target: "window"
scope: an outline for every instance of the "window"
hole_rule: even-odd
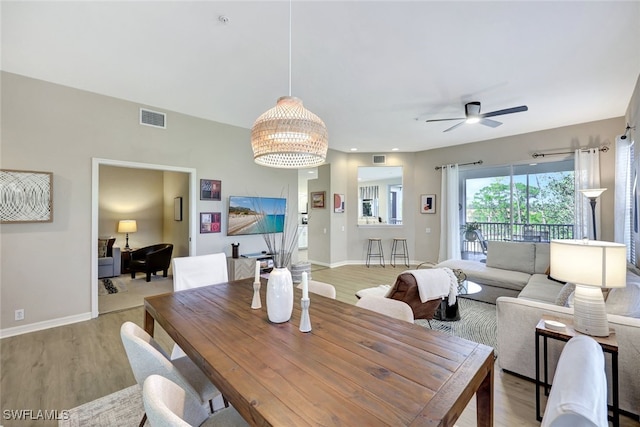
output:
[[[574,203],[574,160],[570,160],[524,165],[515,165],[493,168],[475,168],[460,172],[461,223],[477,222],[486,240],[547,241],[551,239],[573,239]]]

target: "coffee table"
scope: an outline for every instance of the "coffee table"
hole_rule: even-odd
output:
[[[458,290],[458,294],[461,295],[469,295],[478,293],[482,291],[482,289],[481,285],[469,280],[465,280],[459,285]]]

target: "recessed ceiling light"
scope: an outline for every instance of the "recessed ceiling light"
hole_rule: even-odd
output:
[[[399,148],[392,148],[392,151],[399,151]]]
[[[351,148],[350,151],[356,151],[359,149],[355,148]]]

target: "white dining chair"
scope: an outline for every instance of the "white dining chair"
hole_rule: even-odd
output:
[[[171,360],[165,351],[152,337],[136,324],[128,321],[121,326],[120,335],[132,370],[137,383],[142,387],[148,376],[158,374],[170,379],[184,388],[191,388],[198,396],[202,404],[208,402],[213,413],[212,400],[222,393],[211,383],[203,372],[187,357]],[[143,425],[147,416],[146,413],[139,425]]]
[[[356,306],[370,310],[401,320],[406,321],[410,323],[414,323],[413,311],[412,311],[410,306],[406,303],[398,300],[377,296],[365,296],[357,301]]]
[[[151,427],[167,427],[214,426],[218,427],[245,426],[249,425],[233,407],[218,410],[213,414],[209,414],[191,388],[183,388],[174,382],[160,375],[150,375],[143,383],[143,404]]]
[[[172,262],[172,266],[174,285],[174,291],[192,289],[204,286],[228,282],[228,278],[227,259],[224,253],[211,254],[195,256],[173,258]],[[176,359],[187,355],[176,343],[172,350],[171,359]]]
[[[334,286],[330,284],[322,282],[312,280],[308,280],[308,288],[309,292],[321,295],[332,299],[336,299],[336,290]],[[302,283],[297,285],[297,289],[302,289]]]
[[[173,258],[172,263],[174,286],[174,291],[177,291],[196,288],[203,286],[223,283],[228,282],[227,257],[224,252],[212,254],[184,257],[179,257]]]

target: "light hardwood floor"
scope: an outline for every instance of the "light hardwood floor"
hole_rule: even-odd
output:
[[[135,384],[119,335],[119,327],[128,319],[142,326],[144,310],[140,307],[103,315],[93,320],[4,339],[0,341],[1,365],[0,411],[28,409],[35,410],[56,410],[69,409]],[[535,396],[533,383],[502,372],[496,366],[495,381],[495,426],[536,426],[540,424],[535,421]],[[405,268],[348,266],[331,269],[314,266],[312,270],[312,279],[336,285],[338,299],[348,303],[356,303],[355,291],[380,284],[392,284],[397,276]],[[475,401],[472,401],[457,422],[460,427],[475,426]],[[13,422],[2,419],[0,425],[21,427],[33,425],[40,427],[55,426],[55,422]],[[173,343],[161,329],[157,328],[156,337],[165,348],[170,349]],[[636,422],[626,417],[621,417],[622,427],[639,426]]]

